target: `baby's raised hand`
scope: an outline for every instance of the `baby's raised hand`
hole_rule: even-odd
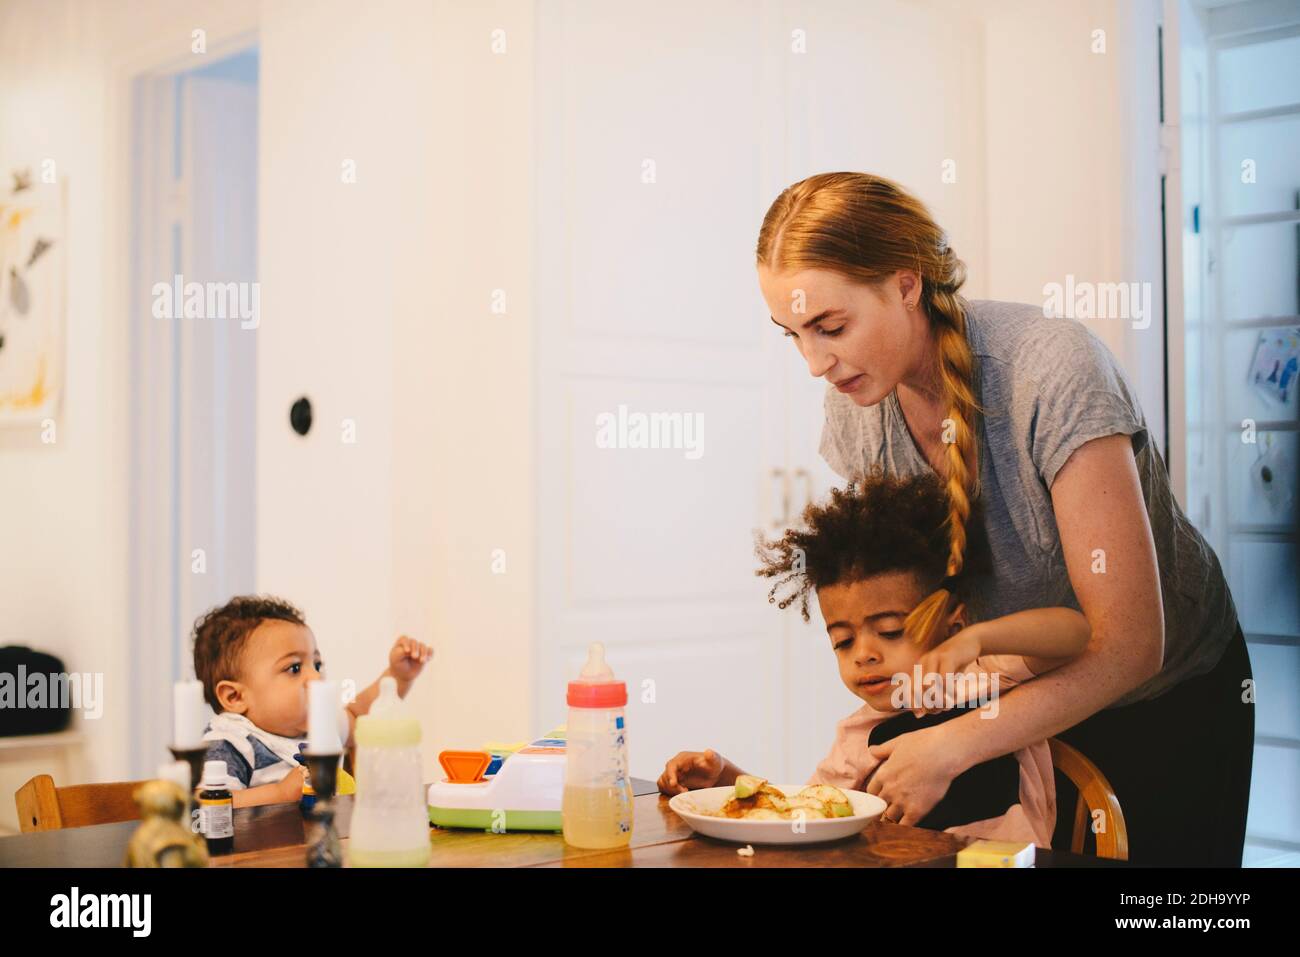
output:
[[[389,668],[392,675],[401,683],[409,683],[419,675],[425,663],[430,660],[433,654],[432,647],[405,636],[400,636],[390,650]]]

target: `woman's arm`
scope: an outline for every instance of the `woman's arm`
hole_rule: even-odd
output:
[[[1163,604],[1155,548],[1129,437],[1120,433],[1091,441],[1076,450],[1059,472],[1050,492],[1071,585],[1091,628],[1091,637],[1082,655],[1047,676],[1025,684],[1002,702],[1000,720],[982,722],[986,727],[974,728],[963,718],[949,723],[962,724],[963,750],[969,750],[968,767],[1042,740],[1079,723],[1156,675],[1163,664],[1164,640]]]
[[[1010,654],[1022,656],[1029,670],[1036,675],[1042,675],[1077,657],[1086,648],[1091,632],[1087,617],[1072,608],[1056,607],[1031,609],[972,624],[967,630],[976,632],[980,654],[991,655]]]
[[[1156,553],[1129,436],[1118,434],[1092,440],[1075,451],[1059,472],[1050,492],[1071,584],[1091,628],[1091,636],[1082,656],[1001,697],[998,718],[984,720],[979,713],[967,714],[939,726],[904,735],[870,751],[876,757],[889,758],[874,774],[869,789],[903,811],[902,823],[918,822],[943,796],[952,778],[973,766],[1030,745],[1076,725],[1157,674],[1163,664],[1164,619]]]
[[[1048,672],[1072,660],[1084,651],[1091,633],[1087,618],[1077,610],[1063,607],[1030,609],[974,623],[959,630],[946,640],[920,656],[917,662],[924,683],[937,680],[942,684],[944,677],[966,672],[983,655],[1019,655],[1034,677]],[[911,707],[912,713],[918,716],[951,708],[951,704],[935,708]]]

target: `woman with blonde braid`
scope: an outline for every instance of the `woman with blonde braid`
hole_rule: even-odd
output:
[[[828,380],[820,454],[846,480],[879,468],[898,476],[932,470],[944,480],[949,502],[949,577],[961,572],[973,502],[977,502],[993,566],[973,582],[972,612],[985,620],[1027,609],[1062,606],[1081,610],[1092,628],[1089,644],[1076,660],[1003,696],[996,721],[970,713],[869,748],[882,761],[867,787],[888,802],[887,818],[910,825],[942,800],[953,778],[977,765],[1054,735],[1074,745],[1099,766],[1116,791],[1124,816],[1133,864],[1240,866],[1249,792],[1254,726],[1250,663],[1236,611],[1218,560],[1173,499],[1166,470],[1129,383],[1109,350],[1078,322],[1046,317],[1039,306],[962,299],[964,267],[925,207],[896,183],[863,173],[826,173],[793,184],[776,199],[764,218],[757,245],[758,278],[773,320],[793,341],[813,376]],[[939,587],[908,617],[907,632],[922,643],[950,606],[948,591]]]

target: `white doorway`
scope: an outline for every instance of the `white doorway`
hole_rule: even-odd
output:
[[[1177,14],[1178,136],[1170,142],[1179,150],[1181,185],[1170,197],[1182,210],[1168,214],[1171,279],[1180,283],[1184,304],[1181,357],[1186,422],[1185,467],[1187,513],[1220,557],[1247,640],[1255,683],[1256,735],[1244,863],[1248,866],[1296,866],[1300,861],[1300,821],[1294,800],[1300,775],[1300,451],[1300,416],[1293,361],[1288,375],[1285,358],[1300,342],[1300,9],[1290,5],[1214,0],[1170,0],[1166,15]]]
[[[253,46],[196,69],[152,72],[137,77],[133,84],[132,175],[133,184],[129,338],[130,372],[129,599],[132,687],[155,689],[155,693],[132,695],[130,771],[137,776],[152,774],[170,736],[170,696],[160,690],[193,673],[188,635],[197,615],[235,594],[251,592],[255,584],[256,313],[245,308],[257,302],[258,52]],[[191,300],[195,290],[204,292],[200,304]]]

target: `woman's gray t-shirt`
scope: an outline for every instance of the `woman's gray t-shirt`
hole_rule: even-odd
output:
[[[971,612],[982,620],[1034,607],[1079,606],[1068,576],[1050,494],[1057,473],[1077,447],[1112,433],[1130,435],[1158,558],[1165,617],[1164,666],[1159,674],[1109,706],[1116,707],[1156,697],[1188,678],[1212,670],[1238,628],[1237,614],[1217,557],[1176,503],[1160,453],[1150,442],[1141,408],[1113,354],[1077,321],[1045,317],[1040,308],[1030,305],[976,300],[968,304],[967,334],[976,358],[975,392],[983,412],[977,430],[979,444],[980,498],[993,569],[972,579]],[[847,396],[828,386],[820,453],[836,474],[848,479],[862,470],[882,467],[891,474],[909,475],[932,470],[911,437],[895,392],[874,406],[860,408]]]

